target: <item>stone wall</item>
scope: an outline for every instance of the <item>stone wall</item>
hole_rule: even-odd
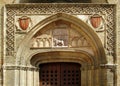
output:
[[[116,45],[116,55],[117,55],[115,63],[117,64],[117,71],[115,72],[118,72],[114,75],[117,77],[114,77],[116,79],[117,78],[117,81],[113,82],[115,83],[115,86],[120,86],[120,7],[119,3],[120,5],[120,0],[109,0],[107,1],[111,4],[116,4],[117,5],[116,10],[117,11],[116,18],[116,23],[117,21],[116,25],[117,23],[116,27],[117,31],[116,29],[116,38],[117,36],[116,40],[117,38]],[[116,83],[117,83],[117,84],[116,85]]]
[[[2,59],[2,49],[1,51],[2,47],[2,34],[1,36],[2,32],[2,17],[3,19],[2,9],[4,4],[0,2],[0,86],[2,85],[2,62],[3,64]]]
[[[117,5],[117,18],[116,16],[117,20],[117,33],[116,31],[117,35],[117,66],[118,64],[117,69],[117,86],[120,86],[120,8],[119,3],[120,5],[120,0],[118,0]]]

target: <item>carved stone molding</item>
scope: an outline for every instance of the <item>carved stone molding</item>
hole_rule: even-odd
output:
[[[35,67],[22,66],[3,66],[3,70],[21,70],[28,71],[26,70],[33,71],[38,71],[40,69]]]
[[[7,14],[6,23],[6,29],[7,27],[6,32],[6,56],[15,56],[15,50],[16,52],[15,47],[15,16],[18,15],[35,15],[48,14],[50,15],[58,13],[65,13],[73,15],[77,15],[80,14],[84,15],[88,14],[92,15],[96,13],[99,14],[105,15],[105,22],[106,28],[105,32],[106,36],[105,35],[106,41],[105,40],[106,46],[105,45],[106,53],[106,54],[111,55],[113,56],[115,53],[115,40],[116,42],[115,37],[116,39],[115,32],[115,17],[114,19],[115,15],[115,5],[103,4],[13,4],[11,5],[9,4],[5,6],[6,8],[6,16]]]
[[[117,68],[117,64],[103,64],[102,63],[101,68],[110,69],[110,72],[115,72]]]
[[[35,67],[21,66],[2,66],[4,67],[0,69],[3,70],[1,69],[6,70],[21,70],[28,71],[26,70],[33,71],[39,71],[39,68]],[[98,65],[87,65],[82,67],[81,66],[80,70],[93,70],[98,69],[102,66]],[[115,66],[114,67],[112,66],[104,66],[105,68],[110,69],[112,70]],[[103,66],[102,67],[103,69]]]

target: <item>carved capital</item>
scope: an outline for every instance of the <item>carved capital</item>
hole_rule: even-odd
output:
[[[115,72],[117,67],[117,64],[101,64],[101,68],[110,69],[110,72]]]

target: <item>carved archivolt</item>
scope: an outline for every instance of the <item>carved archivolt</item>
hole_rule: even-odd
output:
[[[8,5],[4,6],[6,7],[6,39],[5,49],[6,47],[6,56],[14,56],[15,54],[16,49],[15,46],[15,31],[16,33],[15,24],[15,16],[18,15],[24,16],[29,15],[40,15],[47,14],[51,15],[57,13],[65,13],[73,15],[81,15],[79,14],[85,15],[87,14],[92,15],[96,13],[97,14],[104,15],[105,25],[105,41],[105,45],[106,53],[110,55],[114,55],[115,53],[115,28],[114,30],[115,22],[115,14],[114,16],[115,12],[114,10],[115,6],[114,5],[110,5],[104,4],[103,5],[99,4],[95,5],[95,4],[63,4],[30,4],[28,5],[22,4],[18,5],[14,4],[12,5]],[[34,46],[51,46],[51,37],[46,39],[42,37],[36,37],[35,41],[37,38],[36,45],[34,43]],[[75,37],[70,40],[74,42],[70,43],[74,46],[78,46],[76,45],[74,45],[75,43],[77,44],[76,41],[80,43],[79,44],[82,44],[81,40],[84,40],[84,43],[86,39],[83,37],[79,36],[77,37],[75,39]],[[44,45],[44,43],[45,41],[47,45]],[[56,42],[60,41],[61,40],[56,40]],[[59,44],[57,45],[62,45],[63,47],[63,44]],[[62,40],[61,43],[63,42]],[[81,45],[78,45],[79,46]]]

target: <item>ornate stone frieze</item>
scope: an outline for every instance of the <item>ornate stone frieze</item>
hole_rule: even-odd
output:
[[[115,53],[115,27],[114,29],[115,25],[115,5],[103,4],[72,4],[13,4],[11,5],[9,4],[5,6],[6,8],[6,16],[7,14],[6,23],[6,45],[6,56],[14,56],[16,50],[15,49],[15,34],[16,30],[15,25],[15,16],[18,15],[24,16],[29,15],[50,15],[58,13],[65,13],[73,15],[90,15],[97,14],[104,15],[105,25],[105,46],[104,46],[106,50],[106,54],[110,55],[114,55]]]
[[[6,41],[7,39],[6,44],[6,55],[9,56],[13,56],[14,55],[14,51],[15,45],[14,47],[15,43],[15,37],[14,39],[15,35],[14,33],[15,33],[14,27],[15,29],[14,24],[15,11],[13,10],[8,8],[7,11],[7,17],[6,22],[7,20],[6,25],[6,29],[7,27],[6,32],[7,36],[6,34]]]

